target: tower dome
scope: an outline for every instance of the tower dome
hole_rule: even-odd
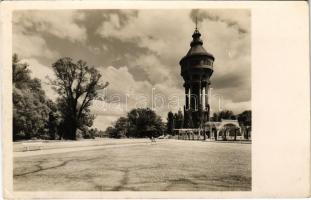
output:
[[[197,55],[204,55],[210,57],[214,62],[214,56],[206,51],[203,47],[203,42],[200,37],[201,37],[201,35],[197,28],[196,28],[192,36],[193,40],[191,41],[190,46],[191,47],[185,57],[189,57]]]
[[[191,47],[187,53],[180,61],[180,65],[182,65],[184,61],[191,59],[191,57],[202,56],[206,57],[206,59],[208,59],[212,61],[212,63],[215,59],[213,55],[205,50],[203,46],[203,42],[200,37],[201,37],[201,33],[199,32],[197,28],[196,28],[192,36],[193,40],[191,41],[190,46]]]

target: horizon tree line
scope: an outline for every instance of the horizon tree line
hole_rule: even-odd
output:
[[[121,117],[111,126],[106,129],[106,134],[113,138],[133,138],[158,137],[164,134],[166,127],[165,123],[164,123],[159,115],[157,115],[155,111],[149,108],[136,108],[131,110],[131,111],[127,113],[126,117]]]

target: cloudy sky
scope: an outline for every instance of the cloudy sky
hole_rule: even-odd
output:
[[[251,109],[251,82],[250,21],[251,16],[249,10],[224,10],[215,9],[211,10],[59,10],[15,11],[13,15],[13,52],[18,54],[23,60],[29,64],[33,76],[41,79],[44,88],[48,97],[54,100],[57,96],[48,83],[46,77],[54,78],[51,66],[58,58],[70,56],[75,60],[82,59],[99,70],[103,76],[103,82],[109,81],[110,85],[103,93],[107,98],[107,102],[95,101],[92,108],[97,117],[93,126],[104,129],[133,107],[153,106],[162,117],[164,121],[169,110],[176,111],[184,106],[184,90],[182,86],[183,82],[180,72],[179,60],[186,54],[190,47],[191,38],[195,25],[195,17],[198,17],[198,26],[201,33],[205,49],[215,56],[214,73],[211,78],[212,86],[212,97],[211,102],[213,111],[218,111],[219,96],[223,108],[232,110],[237,114],[247,109]]]

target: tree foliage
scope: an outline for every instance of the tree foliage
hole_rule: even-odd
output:
[[[106,133],[110,135],[110,137],[118,138],[125,137],[143,138],[144,137],[157,137],[164,133],[165,127],[164,123],[162,121],[161,117],[157,115],[154,111],[148,108],[139,108],[131,110],[126,117],[121,117],[118,119],[113,127],[109,127],[106,129]]]
[[[183,114],[181,110],[180,110],[176,113],[174,113],[170,111],[169,113],[168,111],[167,124],[167,131],[169,134],[173,134],[175,128],[176,129],[180,129],[184,127],[184,118]]]
[[[184,119],[183,114],[181,110],[178,111],[178,112],[174,114],[174,118],[175,126],[176,129],[180,129],[183,128],[183,121]]]
[[[250,135],[251,128],[252,124],[252,114],[250,110],[247,110],[241,113],[237,116],[238,121],[244,132],[244,135],[245,139],[249,139]]]
[[[174,116],[173,112],[169,111],[171,112],[168,112],[167,121],[167,132],[170,134],[172,134],[175,127],[174,120]]]
[[[239,122],[240,125],[245,126],[251,126],[252,124],[252,114],[250,110],[247,110],[243,112],[237,116],[237,118]]]
[[[115,123],[114,129],[112,133],[111,132],[111,137],[116,138],[120,138],[124,137],[129,136],[128,133],[129,131],[128,130],[129,126],[128,122],[128,118],[124,117],[120,117]]]
[[[21,139],[31,139],[35,138],[48,139],[52,136],[49,133],[49,125],[48,127],[49,114],[56,112],[53,108],[56,105],[50,100],[48,100],[43,89],[42,89],[40,80],[35,78],[31,78],[31,72],[29,68],[27,63],[21,63],[17,55],[14,53],[12,61],[12,65],[13,97],[13,140],[15,141]]]
[[[107,84],[99,84],[101,76],[96,69],[87,66],[86,62],[80,61],[74,64],[70,58],[60,59],[52,65],[53,69],[56,75],[56,79],[51,81],[52,84],[59,95],[56,103],[48,99],[46,96],[39,79],[31,77],[31,71],[26,63],[21,63],[17,55],[15,53],[12,58],[13,104],[13,140],[28,139],[76,139],[76,131],[79,127],[80,136],[84,138],[92,138],[104,135],[104,132],[92,127],[95,116],[91,114],[90,107],[91,101],[97,97],[97,91],[107,86]]]
[[[221,111],[213,114],[212,121],[216,121],[218,122],[222,120],[223,119],[231,120],[235,120],[236,118],[236,117],[233,112],[234,111],[228,110],[223,110]]]
[[[76,139],[76,132],[78,128],[83,129],[83,126],[91,126],[93,122],[94,116],[91,115],[89,109],[91,105],[93,100],[98,97],[98,91],[107,87],[108,83],[100,83],[101,75],[98,70],[93,67],[89,67],[86,62],[80,60],[75,63],[70,57],[66,57],[58,60],[51,66],[55,74],[56,78],[55,80],[51,80],[51,83],[54,87],[55,91],[59,94],[58,103],[64,123],[63,123],[63,138],[68,139]]]

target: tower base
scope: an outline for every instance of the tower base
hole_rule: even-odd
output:
[[[189,109],[189,110],[184,107],[184,127],[182,128],[203,128],[203,124],[204,126],[205,122],[208,122],[209,120],[209,110],[204,110],[198,109],[200,110],[195,110]]]

